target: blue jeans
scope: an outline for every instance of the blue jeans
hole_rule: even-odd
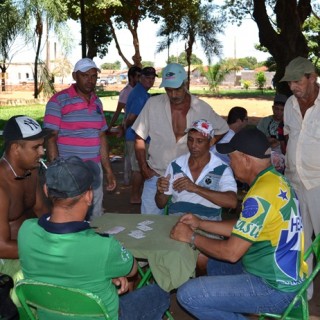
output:
[[[119,297],[119,320],[161,320],[164,314],[170,305],[170,294],[161,289],[158,285],[148,285]]]
[[[163,214],[163,209],[159,209],[156,204],[155,200],[155,196],[157,188],[157,181],[159,177],[157,176],[153,176],[153,177],[147,180],[145,180],[142,194],[141,199],[141,213],[144,214],[152,214],[159,215]]]
[[[263,312],[280,313],[288,306],[296,294],[295,292],[288,293],[277,290],[265,283],[261,278],[244,272],[241,261],[234,264],[213,259],[209,259],[207,267],[208,276],[201,277],[190,280],[184,284],[178,289],[177,296],[178,301],[184,308],[198,319],[203,320],[209,319],[221,320],[248,319],[242,314],[258,314]]]

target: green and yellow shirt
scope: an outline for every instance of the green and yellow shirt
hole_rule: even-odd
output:
[[[304,244],[303,225],[299,207],[299,203],[295,192],[284,176],[277,172],[273,167],[269,167],[260,173],[251,186],[243,202],[241,215],[234,228],[232,234],[253,243],[241,260],[247,272],[263,278],[270,285],[279,290],[287,292],[298,291],[304,280],[307,269],[307,265],[303,260]]]

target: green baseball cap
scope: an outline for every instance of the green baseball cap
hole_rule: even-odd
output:
[[[285,73],[284,77],[280,80],[280,82],[287,81],[299,81],[305,74],[309,74],[315,72],[315,68],[311,61],[305,58],[301,57],[298,57],[294,59],[286,66]]]

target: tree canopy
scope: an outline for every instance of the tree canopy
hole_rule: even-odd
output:
[[[216,6],[208,2],[201,4],[201,1],[190,1],[182,8],[178,3],[173,2],[168,13],[162,15],[163,17],[163,23],[160,28],[158,35],[162,37],[163,41],[159,43],[157,52],[159,52],[169,47],[173,39],[177,39],[185,43],[185,50],[188,69],[188,78],[190,81],[190,69],[192,52],[196,41],[199,41],[210,64],[213,56],[220,56],[222,47],[217,35],[223,31],[223,22],[222,17],[214,14],[216,11]]]
[[[112,63],[108,63],[108,62],[101,64],[100,68],[103,70],[119,70],[121,67],[121,62],[117,60],[118,61],[116,61]]]
[[[302,29],[305,22],[310,16],[312,12],[312,0],[245,0],[226,0],[223,9],[229,13],[229,17],[232,21],[240,23],[245,18],[249,16],[255,21],[258,27],[260,44],[265,47],[275,60],[276,64],[276,72],[274,80],[277,85],[278,91],[289,94],[289,89],[286,83],[278,83],[283,75],[286,65],[294,58],[298,56],[308,57],[309,51],[308,45]]]
[[[11,2],[7,0],[0,3],[0,59],[1,79],[1,83],[2,91],[5,91],[5,74],[10,63],[13,57],[16,52],[14,52],[14,44],[22,30],[22,21],[19,12],[15,6]]]
[[[188,64],[187,59],[186,52],[182,52],[178,55],[180,56],[176,56],[172,55],[168,58],[167,63],[178,63],[184,66],[187,66]],[[203,63],[203,61],[194,54],[191,54],[190,61],[192,66],[193,65],[202,65]]]

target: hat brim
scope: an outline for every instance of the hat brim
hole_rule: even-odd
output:
[[[158,75],[154,73],[141,73],[141,75],[148,76],[153,76],[158,77]]]
[[[217,143],[216,146],[216,150],[221,154],[229,154],[235,151],[236,151],[233,146],[229,143]]]
[[[167,88],[171,88],[176,89],[181,87],[184,81],[184,80],[179,81],[175,81],[163,80],[160,85],[159,88],[163,88],[161,87]]]
[[[282,78],[281,78],[279,82],[284,82],[293,81],[297,81],[302,80],[300,79],[304,76],[303,75],[300,77],[297,76],[295,77],[288,75],[286,75]]]
[[[36,135],[29,137],[27,137],[20,140],[26,140],[31,141],[43,138],[50,137],[53,133],[53,131],[47,128],[43,128],[41,132]]]
[[[53,133],[53,131],[47,128],[44,129],[42,129],[38,134],[28,137],[22,138],[24,137],[16,137],[13,133],[7,132],[4,135],[4,140],[7,144],[7,142],[23,140],[21,141],[31,141],[38,140],[38,139],[50,137]]]
[[[91,69],[96,69],[97,71],[97,72],[101,73],[101,70],[99,68],[92,66],[87,66],[89,67],[84,67],[80,69],[75,70],[72,72],[76,72],[75,73],[79,71],[82,72],[86,72]]]
[[[183,132],[188,133],[192,130],[195,130],[200,133],[204,136],[208,138],[209,139],[211,139],[215,136],[207,133],[206,133],[199,129],[197,128],[192,127],[188,128]]]

